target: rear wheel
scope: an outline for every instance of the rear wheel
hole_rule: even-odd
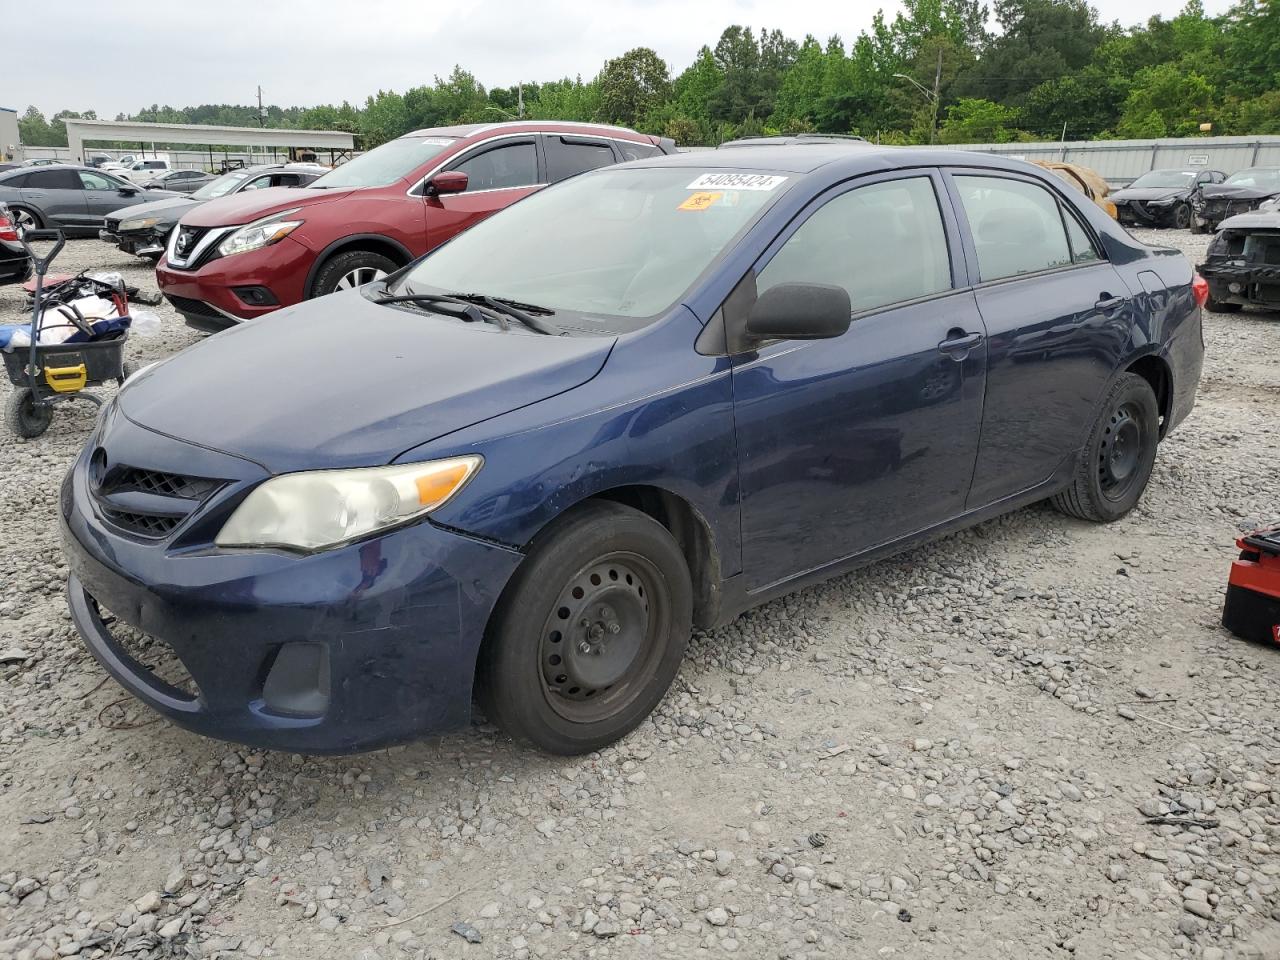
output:
[[[508,733],[554,754],[571,755],[598,749],[617,740],[637,726],[659,703],[679,669],[692,627],[692,591],[689,571],[679,547],[666,529],[647,515],[623,505],[599,502],[585,505],[564,519],[535,546],[506,591],[490,625],[480,662],[477,691],[487,715]]]
[[[6,424],[12,433],[23,438],[30,439],[42,435],[50,425],[52,417],[52,409],[48,405],[37,403],[33,391],[29,388],[19,388],[13,390],[9,395],[6,406]]]
[[[19,233],[43,228],[44,220],[37,211],[21,206],[10,206],[10,212]]]
[[[1097,522],[1110,522],[1125,516],[1137,503],[1145,489],[1153,467],[1159,439],[1159,410],[1156,397],[1149,383],[1137,374],[1124,373],[1112,387],[1102,406],[1102,412],[1081,454],[1070,486],[1052,499],[1054,506],[1068,515]]]
[[[119,386],[123,386],[125,382],[140,370],[140,366],[136,361],[130,360],[125,360],[122,365],[122,375],[117,381]]]
[[[326,261],[317,274],[313,284],[312,297],[318,297],[342,290],[351,289],[383,278],[398,268],[397,264],[385,255],[364,250],[342,252]]]

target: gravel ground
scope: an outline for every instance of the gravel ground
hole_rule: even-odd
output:
[[[0,957],[524,957],[1017,958],[1067,956],[1134,959],[1280,957],[1280,743],[1275,724],[1280,652],[1239,643],[1217,625],[1235,534],[1280,513],[1280,316],[1253,312],[1206,316],[1208,358],[1196,413],[1163,445],[1151,486],[1138,511],[1107,529],[1071,521],[1039,505],[756,610],[720,631],[696,637],[686,667],[658,712],[620,746],[569,762],[517,749],[486,726],[397,749],[337,760],[253,752],[198,738],[158,720],[126,698],[79,646],[65,612],[54,514],[57,483],[90,428],[92,408],[60,409],[48,434],[31,443],[0,437],[0,571]],[[58,266],[123,268],[134,283],[151,284],[149,274],[97,241],[73,241]],[[164,307],[165,332],[131,344],[136,360],[155,360],[197,339]],[[1156,236],[1199,258],[1206,239],[1165,231]],[[16,316],[19,298],[0,289],[0,319]]]

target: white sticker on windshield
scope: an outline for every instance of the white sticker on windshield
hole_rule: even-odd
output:
[[[739,173],[707,173],[699,177],[685,188],[691,190],[728,189],[766,191],[771,191],[787,180],[787,176]]]
[[[419,142],[422,144],[427,145],[445,146],[454,142],[452,138],[428,137],[430,138],[421,138]]]

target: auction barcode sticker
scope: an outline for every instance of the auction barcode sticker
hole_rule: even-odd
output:
[[[728,189],[766,191],[773,190],[788,179],[786,176],[757,174],[733,173],[707,173],[699,177],[685,188],[691,190]]]

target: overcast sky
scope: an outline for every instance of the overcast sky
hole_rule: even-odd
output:
[[[35,43],[48,56],[20,58],[0,73],[0,105],[23,110],[33,102],[48,116],[61,109],[90,110],[107,119],[157,103],[180,106],[208,103],[252,103],[260,83],[267,103],[285,106],[350,101],[357,105],[379,88],[401,91],[448,74],[457,62],[488,86],[508,86],[520,81],[594,76],[606,59],[637,46],[653,47],[677,73],[689,64],[702,44],[713,44],[724,27],[733,23],[778,28],[798,40],[809,32],[823,40],[837,32],[848,42],[868,26],[875,11],[883,6],[890,15],[901,6],[892,0],[604,0],[474,0],[455,4],[420,0],[219,0],[213,3],[62,0],[56,5],[58,30]],[[1094,0],[1104,20],[1133,24],[1155,14],[1174,16],[1184,0]],[[0,23],[39,22],[36,0],[0,0]],[[1225,11],[1230,0],[1205,0],[1211,15]]]

